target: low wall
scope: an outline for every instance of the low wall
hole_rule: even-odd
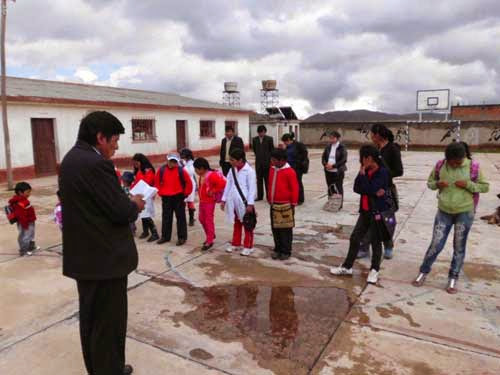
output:
[[[462,121],[458,127],[458,122],[422,123],[411,123],[401,122],[383,123],[395,134],[395,141],[403,146],[407,143],[410,148],[434,147],[439,148],[444,147],[453,140],[459,139],[466,142],[473,148],[500,149],[500,121]],[[310,146],[318,146],[326,144],[328,140],[327,133],[333,130],[339,131],[345,144],[355,146],[372,141],[369,135],[371,124],[363,123],[301,123],[301,141]]]

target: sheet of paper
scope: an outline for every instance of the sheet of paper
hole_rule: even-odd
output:
[[[130,190],[130,194],[133,195],[142,194],[143,196],[143,200],[146,200],[152,197],[156,194],[158,190],[155,188],[151,186],[142,180],[141,180]]]

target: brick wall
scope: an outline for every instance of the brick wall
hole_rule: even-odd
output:
[[[500,120],[500,104],[495,105],[483,105],[461,106],[451,106],[451,118],[459,120]]]

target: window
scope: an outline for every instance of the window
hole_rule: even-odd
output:
[[[156,141],[155,123],[155,119],[132,119],[132,140],[135,142],[148,142]]]
[[[237,136],[238,132],[238,122],[236,121],[229,120],[225,121],[225,127],[228,126],[229,126],[233,127],[234,131],[234,132]]]
[[[205,138],[214,138],[216,137],[215,130],[215,121],[211,120],[200,120],[200,137]]]

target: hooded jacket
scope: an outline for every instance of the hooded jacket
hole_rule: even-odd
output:
[[[13,207],[15,215],[19,223],[23,229],[28,229],[29,224],[36,222],[36,217],[34,208],[26,197],[16,194],[9,200],[9,204]]]

